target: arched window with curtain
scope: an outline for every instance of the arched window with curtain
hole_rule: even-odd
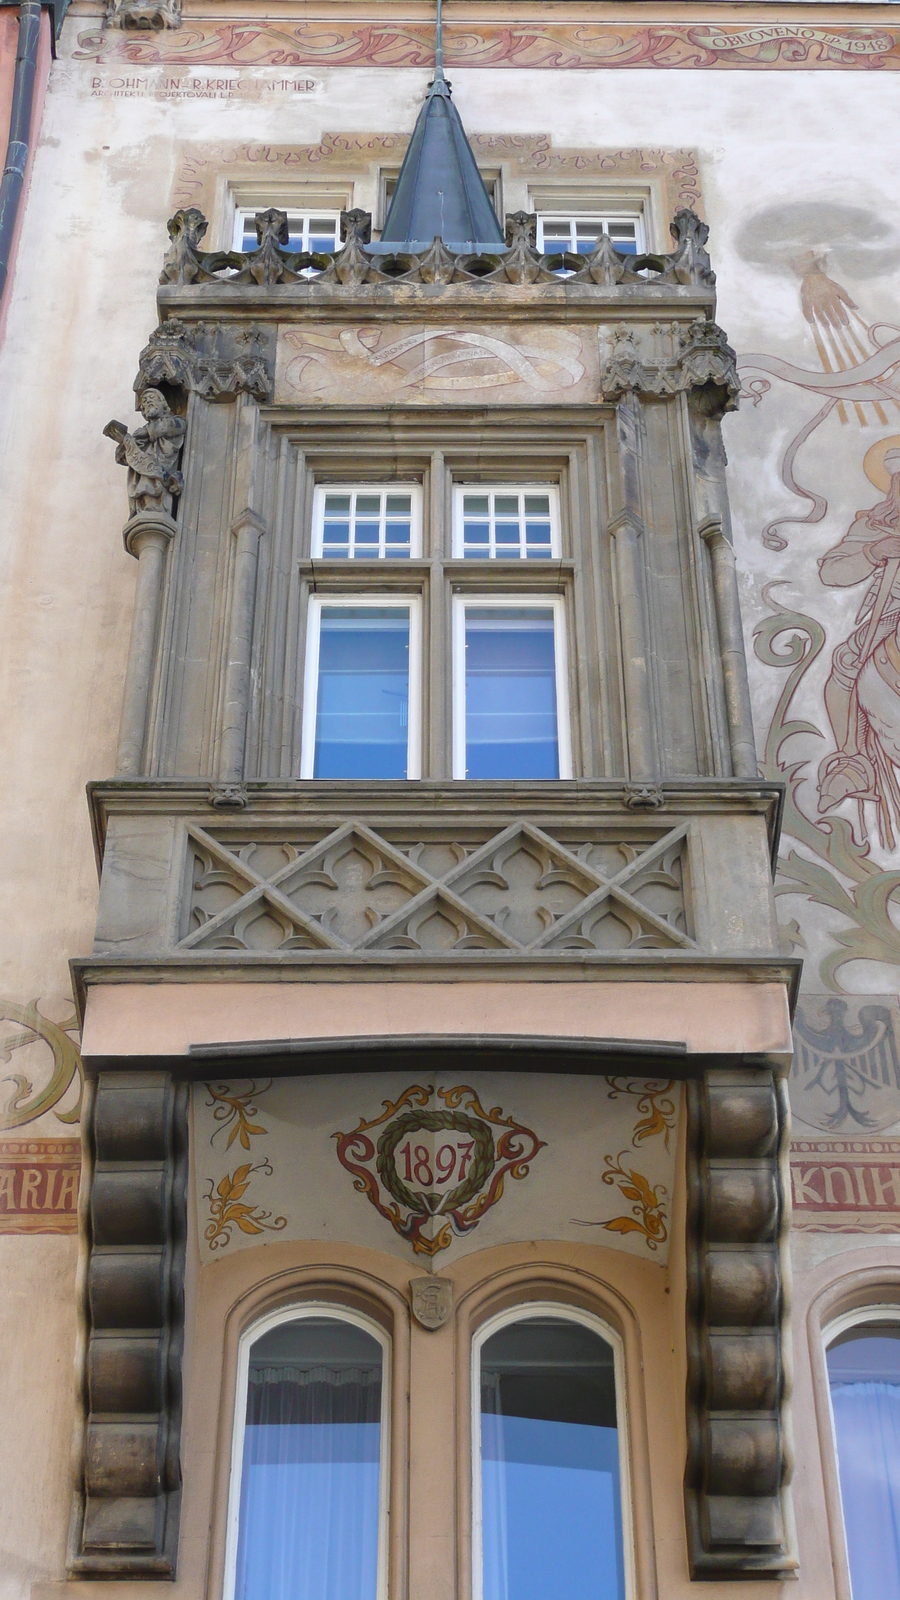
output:
[[[474,1342],[473,1398],[474,1402],[474,1600],[545,1600],[552,1594],[568,1600],[627,1600],[631,1594],[628,1495],[623,1512],[623,1490],[627,1477],[621,1401],[621,1344],[617,1336],[590,1314],[554,1305],[530,1305],[493,1319],[480,1330]]]
[[[900,1593],[900,1313],[882,1308],[870,1308],[842,1319],[826,1335],[826,1354],[842,1505],[853,1600],[883,1600]]]
[[[231,1492],[226,1600],[385,1600],[386,1580],[388,1340],[378,1325],[361,1315],[337,1307],[305,1306],[263,1320],[241,1342]]]

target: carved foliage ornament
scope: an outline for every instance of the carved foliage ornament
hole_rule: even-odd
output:
[[[134,389],[139,395],[148,388],[160,385],[188,393],[193,392],[208,400],[229,399],[243,391],[264,402],[271,397],[274,378],[274,331],[256,326],[242,327],[204,321],[188,324],[178,318],[170,318],[151,334],[149,342],[141,353]]]
[[[676,246],[672,253],[629,256],[617,252],[606,234],[600,236],[593,252],[585,256],[568,252],[537,252],[534,216],[520,211],[507,217],[506,252],[471,254],[453,252],[437,237],[425,252],[380,254],[371,252],[371,215],[358,209],[341,214],[341,250],[334,252],[287,251],[288,233],[286,213],[274,207],[256,215],[257,250],[249,252],[203,252],[199,246],[207,228],[206,218],[195,206],[178,211],[168,224],[171,243],[159,282],[166,284],[224,283],[269,285],[315,278],[327,284],[357,285],[392,280],[408,283],[560,283],[559,273],[566,273],[565,283],[610,288],[620,285],[641,291],[654,284],[714,288],[715,278],[705,246],[709,229],[690,208],[679,208],[669,228]]]

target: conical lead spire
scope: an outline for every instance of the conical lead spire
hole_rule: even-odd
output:
[[[415,252],[425,250],[439,236],[448,248],[458,252],[505,249],[504,234],[489,198],[443,72],[442,1],[438,0],[435,76],[429,88],[406,153],[381,236],[381,246],[388,245],[395,251]]]

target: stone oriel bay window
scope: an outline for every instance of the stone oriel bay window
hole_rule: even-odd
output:
[[[684,1368],[654,1391],[683,1450],[690,1570],[707,1578],[790,1572],[782,1333],[786,1313],[783,1068],[793,964],[779,950],[769,873],[780,797],[756,774],[719,425],[738,393],[733,356],[714,321],[714,283],[698,218],[679,211],[668,254],[621,254],[605,232],[589,254],[539,251],[534,216],[515,215],[490,251],[372,249],[369,218],[345,214],[341,248],[328,258],[282,248],[286,218],[270,209],[258,218],[258,245],[236,265],[202,249],[203,218],[190,207],[173,218],[159,297],[161,323],[139,360],[145,426],[113,429],[133,500],[125,540],[139,567],[117,779],[92,791],[102,876],[95,954],[76,964],[89,1070],[97,1074],[89,1270],[131,1285],[137,1259],[153,1261],[152,1276],[128,1297],[101,1293],[86,1305],[88,1425],[71,1566],[78,1573],[172,1575],[176,1569],[186,1126],[182,1080],[229,1082],[237,1070],[308,1079],[405,1072],[516,1070],[556,1093],[562,1069],[598,1084],[616,1070],[687,1083],[681,1210],[670,1214],[686,1265],[666,1308],[658,1271],[632,1276],[569,1231],[606,1224],[570,1206],[534,1259],[535,1223],[452,1263],[458,1321],[410,1329],[409,1262],[391,1277],[382,1225],[435,1250],[441,1193],[410,1216],[379,1194],[385,1149],[342,1190],[372,1212],[326,1239],[265,1228],[258,1271],[205,1270],[190,1329],[198,1373],[228,1314],[235,1345],[259,1317],[301,1301],[348,1306],[386,1328],[395,1363],[409,1331],[417,1353],[391,1391],[410,1411],[391,1428],[390,1594],[468,1600],[473,1566],[472,1341],[490,1319],[530,1304],[576,1308],[605,1358],[603,1325],[622,1337],[629,1480],[619,1457],[620,1538],[611,1450],[590,1448],[618,1587],[628,1582],[627,1504],[633,1505],[634,1595],[651,1592],[654,1555],[639,1342],[660,1372],[678,1326],[686,1328]],[[213,1592],[222,1579],[228,1485],[202,1500],[185,1551],[211,1550]],[[247,1178],[245,1153],[212,1187],[214,1237]],[[216,1413],[198,1397],[201,1434],[185,1432],[185,1458],[195,1486]],[[234,1406],[246,1422],[247,1395],[230,1380],[218,1397],[230,1473]],[[653,1180],[641,1237],[662,1238],[661,1191]],[[656,1440],[670,1513],[682,1468]],[[597,1359],[593,1366],[596,1429],[612,1428]],[[329,1181],[345,1180],[333,1143],[353,1128],[328,1123]],[[630,1183],[620,1143],[609,1149],[609,1184]],[[569,1337],[564,1309],[547,1315],[547,1339]],[[209,1324],[213,1281],[235,1285]],[[636,1327],[625,1285],[655,1316]],[[282,1280],[260,1289],[276,1260]]]

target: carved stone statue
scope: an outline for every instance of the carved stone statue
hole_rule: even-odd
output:
[[[184,420],[172,413],[164,396],[158,389],[148,388],[140,395],[139,408],[147,424],[130,434],[124,424],[113,420],[103,430],[104,435],[116,441],[116,461],[128,468],[127,489],[131,516],[149,512],[171,515],[172,497],[181,493],[184,483],[177,467],[186,428]]]

